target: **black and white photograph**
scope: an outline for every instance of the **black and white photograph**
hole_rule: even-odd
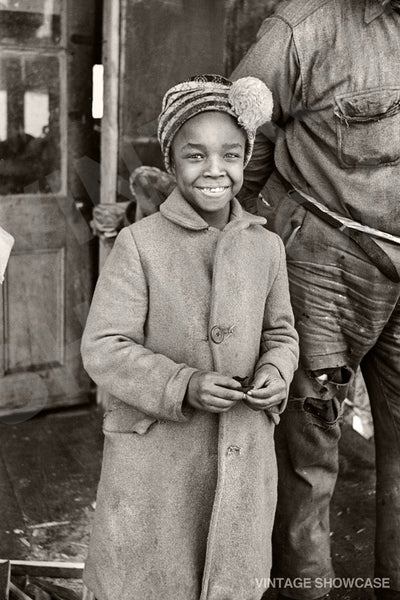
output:
[[[400,0],[0,0],[0,600],[400,600]]]

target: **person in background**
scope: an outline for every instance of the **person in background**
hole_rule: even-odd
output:
[[[127,201],[97,204],[93,209],[93,217],[90,223],[93,233],[102,239],[114,239],[122,228],[158,211],[160,206],[166,199],[176,185],[174,176],[153,166],[144,165],[137,167],[129,176],[129,188],[133,199]]]
[[[276,434],[279,475],[278,507],[274,535],[274,575],[290,582],[279,598],[316,599],[328,593],[333,574],[330,552],[329,507],[338,472],[338,449],[341,407],[356,369],[360,364],[370,397],[374,422],[377,472],[375,572],[378,598],[399,600],[400,592],[400,226],[400,0],[293,0],[281,4],[274,15],[263,22],[257,39],[235,71],[232,77],[256,76],[271,88],[275,102],[272,123],[259,129],[252,160],[246,170],[241,203],[252,212],[269,212],[269,226],[282,237],[286,247],[291,298],[300,340],[300,365],[292,383],[288,405]],[[294,587],[295,578],[312,584]],[[264,202],[257,197],[264,185]]]
[[[271,117],[272,99],[268,88],[256,78],[245,78],[233,83],[221,77],[204,75],[175,86],[165,94],[159,122],[159,137],[167,171],[175,175],[176,186],[157,212],[121,230],[99,278],[82,341],[82,354],[85,367],[95,382],[112,396],[104,421],[105,447],[93,530],[84,580],[99,600],[161,599],[166,600],[260,600],[260,584],[269,577],[271,561],[271,539],[277,487],[273,431],[285,406],[288,390],[298,359],[298,340],[290,303],[283,245],[278,236],[264,229],[265,219],[246,213],[235,198],[242,185],[244,166],[250,158],[256,127]]]

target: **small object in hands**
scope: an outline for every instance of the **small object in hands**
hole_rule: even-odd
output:
[[[254,386],[253,385],[249,385],[249,378],[247,377],[234,376],[233,379],[241,383],[241,387],[237,390],[246,393],[254,388]]]

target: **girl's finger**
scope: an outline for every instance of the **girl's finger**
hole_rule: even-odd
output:
[[[211,406],[218,408],[230,408],[235,402],[234,400],[226,399],[215,396],[210,396],[205,402],[206,405]]]
[[[243,399],[243,391],[228,388],[217,385],[213,386],[211,393],[214,397],[234,401],[238,401]]]
[[[214,382],[214,385],[221,387],[232,389],[238,389],[241,387],[241,383],[230,377],[219,375]]]

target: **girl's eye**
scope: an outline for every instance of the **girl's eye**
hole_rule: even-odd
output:
[[[203,155],[199,153],[193,153],[195,154],[191,154],[186,157],[192,160],[201,160],[203,157]]]
[[[241,155],[237,153],[227,153],[226,156],[226,158],[231,159],[240,159],[241,157]]]

